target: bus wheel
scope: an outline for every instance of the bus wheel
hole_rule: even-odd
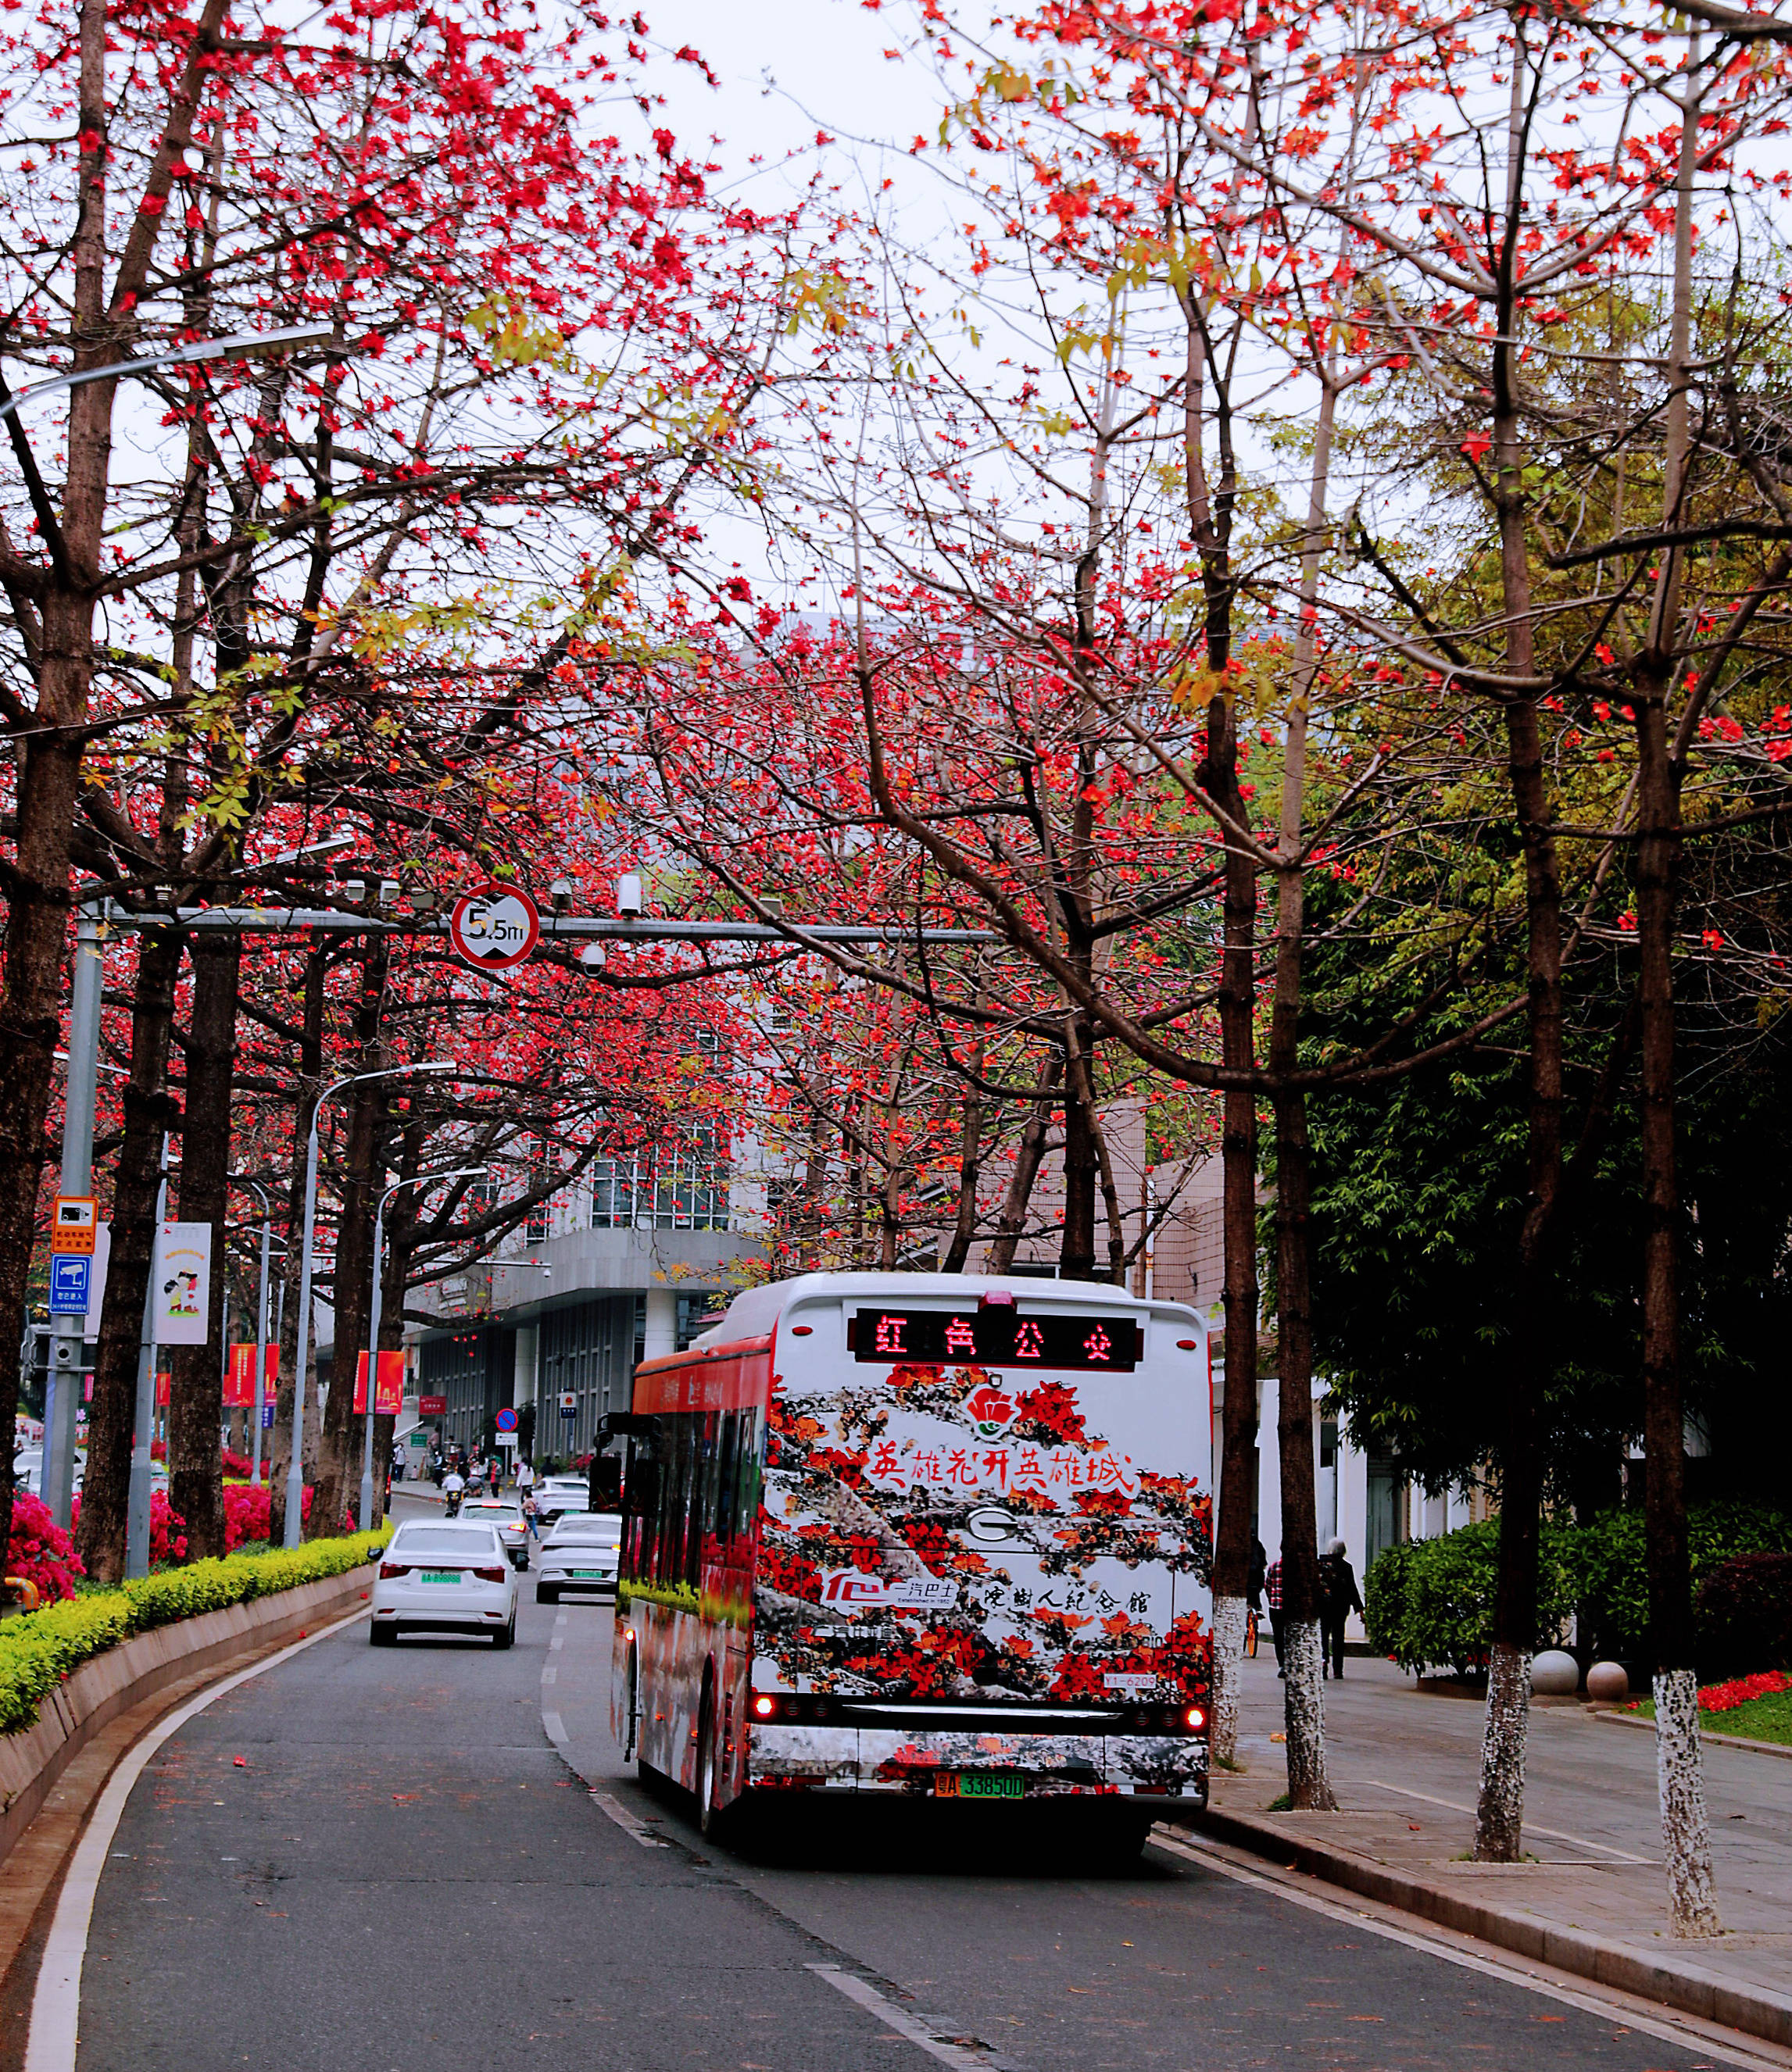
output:
[[[725,1822],[725,1814],[717,1805],[719,1758],[712,1691],[706,1688],[700,1716],[697,1780],[700,1828],[704,1836],[715,1838],[719,1827]]]

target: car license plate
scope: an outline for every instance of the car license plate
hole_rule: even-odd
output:
[[[458,1569],[451,1571],[422,1571],[421,1580],[425,1585],[458,1585],[461,1580],[461,1572]]]
[[[1024,1797],[1025,1779],[1021,1774],[995,1771],[960,1772],[941,1771],[935,1774],[934,1790],[935,1797],[983,1799],[1018,1799]]]
[[[574,1568],[567,1572],[571,1579],[583,1580],[604,1580],[608,1572],[594,1568]]]

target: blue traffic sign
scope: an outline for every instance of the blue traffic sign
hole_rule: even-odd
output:
[[[516,1409],[508,1408],[499,1410],[495,1419],[495,1425],[497,1431],[505,1433],[515,1432],[518,1428],[518,1417]]]
[[[64,1253],[51,1255],[48,1309],[51,1314],[85,1315],[90,1304],[92,1259],[90,1256]]]
[[[262,1407],[261,1416],[262,1428],[265,1430],[271,1430],[274,1426],[276,1404],[272,1401],[265,1401]]]

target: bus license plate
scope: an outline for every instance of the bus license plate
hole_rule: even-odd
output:
[[[1024,1796],[1025,1779],[1020,1774],[990,1771],[961,1772],[941,1771],[935,1774],[934,1796],[970,1799],[1020,1799]]]
[[[462,1572],[457,1569],[451,1571],[422,1571],[421,1580],[425,1585],[459,1585],[462,1578]]]

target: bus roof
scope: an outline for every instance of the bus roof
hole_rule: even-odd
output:
[[[717,1350],[739,1340],[770,1337],[790,1311],[805,1305],[821,1306],[844,1300],[887,1301],[899,1294],[904,1302],[935,1297],[960,1303],[993,1293],[1007,1293],[1032,1311],[1059,1306],[1083,1313],[1097,1307],[1140,1318],[1155,1314],[1175,1318],[1205,1328],[1200,1313],[1188,1305],[1135,1296],[1110,1283],[1010,1276],[867,1271],[804,1274],[749,1289],[735,1298],[720,1322],[693,1341],[693,1349]]]

